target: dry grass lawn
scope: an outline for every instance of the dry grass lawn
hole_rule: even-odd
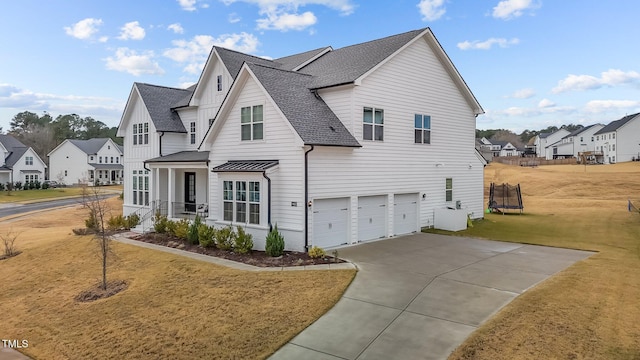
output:
[[[16,244],[22,254],[0,262],[0,339],[28,339],[29,346],[24,353],[35,358],[48,359],[257,359],[267,357],[334,305],[355,275],[351,271],[242,272],[165,253],[113,242],[117,258],[108,272],[108,278],[126,280],[129,284],[128,289],[112,297],[89,303],[77,303],[72,298],[100,281],[101,271],[95,241],[90,236],[73,236],[70,228],[82,226],[86,211],[76,207],[0,223],[0,232],[10,229],[23,232]],[[111,199],[114,208],[122,207],[119,199]]]
[[[640,200],[640,163],[628,163],[587,167],[576,165],[547,166],[536,168],[512,167],[493,163],[485,169],[486,189],[491,182],[521,184],[525,211],[524,215],[506,215],[492,214],[459,235],[597,251],[596,255],[578,263],[518,297],[478,330],[448,358],[450,359],[640,359],[640,214],[627,212],[627,199]]]

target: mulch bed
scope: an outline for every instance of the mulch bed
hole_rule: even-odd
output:
[[[93,287],[88,290],[82,292],[75,297],[75,300],[79,302],[88,302],[93,301],[104,298],[107,298],[127,289],[129,284],[123,280],[112,280],[107,282],[107,286],[106,290],[102,289],[102,283],[95,284]]]
[[[267,267],[298,266],[328,264],[346,262],[338,258],[337,261],[331,256],[326,256],[322,258],[311,258],[307,253],[301,252],[285,251],[283,255],[279,257],[273,257],[269,256],[263,251],[253,250],[246,254],[239,254],[232,251],[223,250],[216,248],[205,248],[198,245],[191,244],[186,241],[167,234],[148,233],[131,237],[131,239],[197,253],[235,261],[259,267]]]

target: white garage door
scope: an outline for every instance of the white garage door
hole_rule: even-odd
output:
[[[313,245],[324,248],[337,246],[348,243],[349,215],[349,198],[336,198],[332,199],[324,199],[314,200],[313,205]]]
[[[367,196],[358,198],[358,241],[364,241],[382,238],[386,237],[387,207],[387,196]]]
[[[418,205],[417,207],[418,194],[414,193],[410,194],[394,194],[394,234],[397,235],[406,234],[418,231],[417,213]]]

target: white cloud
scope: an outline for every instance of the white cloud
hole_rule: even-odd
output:
[[[81,116],[91,116],[112,126],[116,125],[125,104],[122,99],[117,99],[100,97],[69,95],[62,95],[43,93],[38,93],[9,84],[0,84],[0,107],[7,109],[13,109],[21,111],[27,110],[34,112],[46,111],[52,113],[63,114],[77,113]],[[54,118],[56,114],[51,114]]]
[[[632,111],[634,112],[640,110],[640,101],[634,100],[592,100],[587,103],[585,107],[588,112],[595,113],[600,113],[613,111],[616,113],[620,113],[628,111]]]
[[[546,99],[542,99],[538,104],[538,107],[541,108],[548,108],[555,107],[556,105],[555,103],[550,100],[545,98]]]
[[[343,15],[350,15],[354,10],[356,6],[352,4],[352,0],[221,0],[225,5],[230,5],[237,2],[242,2],[257,5],[259,9],[259,14],[264,17],[257,20],[257,28],[263,30],[277,30],[281,31],[296,30],[300,31],[316,24],[318,20],[313,12],[307,11],[301,14],[298,12],[298,8],[309,5],[317,5],[324,6],[338,11]],[[234,16],[229,18],[230,22],[234,22],[237,18],[234,13]]]
[[[92,39],[93,35],[97,33],[100,30],[98,29],[104,22],[100,19],[90,18],[86,18],[76,23],[69,27],[64,27],[66,34],[75,38],[83,40],[87,40]]]
[[[144,74],[150,74],[155,75],[160,74],[164,74],[164,71],[157,62],[153,61],[154,53],[151,51],[144,52],[139,54],[134,50],[126,48],[118,48],[114,57],[109,57],[105,59],[107,69],[130,73],[135,76],[138,76]]]
[[[176,40],[171,43],[175,46],[164,51],[163,55],[172,60],[181,63],[187,63],[183,71],[194,74],[198,74],[202,69],[212,47],[217,46],[246,53],[255,53],[259,44],[258,40],[254,35],[243,32],[238,34],[225,34],[215,38],[208,35],[196,35],[191,41],[183,40]]]
[[[241,21],[241,17],[237,14],[235,13],[231,13],[230,15],[229,13],[228,19],[229,23],[237,23]]]
[[[167,28],[167,29],[172,31],[177,34],[183,34],[184,32],[184,28],[178,23],[173,23],[175,24],[170,24]]]
[[[503,0],[498,3],[498,5],[493,8],[492,16],[495,18],[504,19],[506,20],[521,16],[527,10],[533,10],[539,8],[540,4],[535,1],[531,0]]]
[[[518,38],[513,38],[509,40],[504,38],[491,38],[484,41],[465,41],[457,44],[457,47],[462,50],[468,50],[472,49],[483,50],[489,50],[493,45],[497,45],[502,48],[506,48],[512,45],[516,45],[520,42]]]
[[[125,24],[121,29],[120,35],[117,39],[124,40],[143,40],[146,34],[144,29],[140,26],[138,21],[134,21]]]
[[[445,14],[446,10],[444,6],[445,0],[421,0],[417,6],[419,9],[421,14],[424,21],[432,21],[437,20]]]
[[[529,88],[525,88],[516,91],[512,94],[506,97],[521,99],[527,99],[532,97],[536,95],[535,91],[533,89]]]
[[[577,75],[571,74],[558,82],[557,86],[552,89],[552,93],[559,93],[571,91],[580,91],[598,89],[604,87],[611,87],[619,85],[632,84],[640,84],[640,73],[633,71],[624,72],[624,71],[617,69],[611,69],[602,73],[600,78],[590,75]]]
[[[195,5],[197,1],[195,0],[177,0],[181,8],[186,11],[195,11],[196,9]]]
[[[303,30],[310,26],[317,24],[317,17],[311,12],[308,11],[300,15],[284,13],[280,14],[271,13],[267,14],[267,18],[259,19],[257,21],[257,28],[263,30],[279,30],[285,32],[289,30]]]

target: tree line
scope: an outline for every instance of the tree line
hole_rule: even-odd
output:
[[[542,133],[552,133],[561,129],[565,129],[570,132],[572,132],[585,127],[579,124],[570,124],[568,125],[563,125],[559,127],[555,126],[550,126],[541,130],[532,130],[526,129],[519,134],[507,129],[490,129],[484,130],[476,129],[476,138],[480,139],[484,137],[489,140],[498,141],[505,141],[510,143],[519,148],[525,145],[532,145],[534,137]]]
[[[6,132],[19,140],[27,146],[32,147],[42,160],[48,164],[48,159],[47,154],[66,139],[76,139],[85,140],[93,138],[111,138],[118,144],[122,145],[122,138],[116,138],[117,127],[109,127],[102,122],[91,117],[81,117],[76,114],[59,115],[55,119],[45,111],[42,115],[27,111],[23,111],[15,115],[10,122],[10,129]],[[0,133],[2,133],[2,128],[0,128]]]

